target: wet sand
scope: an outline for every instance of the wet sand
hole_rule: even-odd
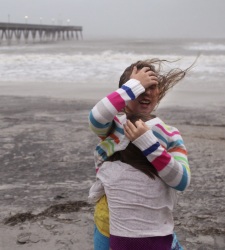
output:
[[[98,139],[88,130],[87,116],[94,102],[42,97],[36,97],[0,96],[0,195],[0,250],[28,249],[37,250],[81,250],[93,250],[92,236],[93,232],[93,207],[87,203],[88,190],[95,178],[93,158],[93,151]],[[189,158],[192,175],[191,186],[184,192],[179,194],[178,204],[174,213],[175,219],[175,230],[184,248],[188,250],[225,249],[225,156],[224,152],[225,146],[225,107],[197,108],[174,107],[158,109],[157,114],[168,123],[177,127],[182,135],[189,152]]]

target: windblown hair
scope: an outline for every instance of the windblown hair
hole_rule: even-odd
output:
[[[185,77],[186,73],[190,70],[193,65],[193,63],[191,66],[184,70],[177,68],[172,69],[167,72],[163,72],[163,64],[168,63],[172,63],[166,60],[162,60],[155,58],[153,59],[141,61],[137,61],[137,62],[132,64],[128,67],[125,70],[121,76],[119,82],[119,87],[120,87],[126,82],[129,80],[134,67],[136,66],[138,70],[142,69],[144,67],[148,67],[151,71],[155,72],[158,78],[159,86],[159,95],[158,104],[164,96],[165,96],[169,89],[173,87],[181,80]]]

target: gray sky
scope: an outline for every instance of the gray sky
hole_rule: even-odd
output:
[[[225,38],[225,0],[132,0],[0,0],[0,22],[16,22],[25,23],[25,16],[28,16],[28,23],[57,24],[66,24],[83,26],[83,34],[85,39],[94,38],[152,38]]]

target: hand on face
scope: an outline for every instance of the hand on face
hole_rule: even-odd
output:
[[[126,136],[130,141],[134,141],[135,140],[149,130],[149,128],[140,118],[139,120],[135,122],[135,125],[130,121],[128,119],[126,124],[124,124],[124,132]]]
[[[155,73],[156,72],[150,71],[151,70],[147,67],[143,67],[142,69],[138,70],[137,71],[137,67],[135,66],[131,74],[130,79],[134,79],[139,80],[144,88],[146,89],[150,87],[152,85],[158,84],[158,79]]]

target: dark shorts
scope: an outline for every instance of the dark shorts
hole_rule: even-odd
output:
[[[94,250],[109,250],[110,239],[99,232],[99,231],[95,225],[94,230]],[[178,241],[175,233],[173,233],[173,241],[170,250],[184,250]],[[137,248],[138,250],[139,248],[139,247]],[[144,249],[142,249],[140,248],[142,250]],[[162,250],[161,248],[160,250]]]
[[[110,247],[114,250],[135,250],[139,249],[144,250],[171,250],[171,248],[173,240],[173,234],[165,236],[150,237],[138,238],[122,237],[118,236],[110,235]]]

